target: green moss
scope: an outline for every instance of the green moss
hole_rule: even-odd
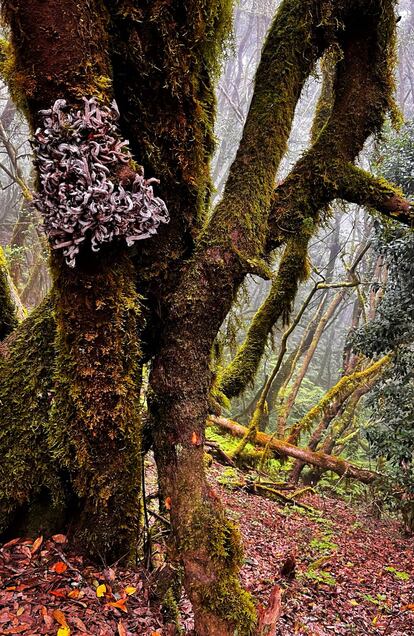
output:
[[[0,463],[0,531],[5,530],[12,517],[23,506],[27,506],[43,493],[47,493],[51,507],[60,508],[64,499],[64,487],[54,464],[51,460],[47,440],[50,402],[52,395],[52,377],[54,361],[54,346],[55,325],[51,313],[51,302],[49,298],[35,310],[29,316],[16,331],[9,345],[9,352],[2,365],[2,375],[0,383],[0,452],[2,459]]]
[[[174,212],[169,225],[160,238],[164,259],[155,259],[141,274],[149,278],[159,278],[161,269],[165,275],[173,275],[171,260],[178,260],[193,247],[194,238],[208,215],[212,188],[209,165],[215,147],[214,124],[216,110],[215,85],[223,54],[231,33],[233,0],[191,0],[184,5],[164,0],[155,3],[151,1],[120,0],[116,3],[109,3],[111,18],[111,50],[114,73],[114,91],[122,116],[121,125],[134,151],[144,166],[146,175],[156,175],[161,181],[160,192]]]
[[[205,582],[202,576],[193,592],[198,597],[204,615],[213,614],[224,621],[226,625],[230,623],[235,634],[242,636],[248,636],[254,633],[256,622],[256,611],[250,595],[241,587],[238,575],[239,569],[243,562],[243,554],[240,535],[234,524],[227,520],[223,513],[207,503],[200,509],[195,512],[192,525],[191,540],[187,547],[191,551],[198,551],[202,544],[212,562],[212,570],[209,574],[209,582]]]
[[[241,636],[252,636],[255,632],[255,628],[257,619],[255,607],[248,592],[243,590],[237,577],[232,575],[222,576],[219,583],[212,588],[206,589],[203,595],[203,604],[207,611],[231,623],[234,627],[234,634]]]
[[[72,273],[63,262],[54,262],[56,304],[55,311],[57,330],[55,343],[56,361],[53,379],[54,393],[48,430],[48,441],[55,461],[69,473],[75,494],[82,503],[77,535],[90,552],[120,554],[136,542],[140,513],[140,440],[139,391],[138,387],[140,354],[138,334],[142,321],[138,298],[134,283],[134,271],[128,256],[111,254],[88,258],[88,267],[79,267]]]
[[[14,330],[18,323],[16,313],[16,309],[11,296],[8,277],[7,263],[0,245],[0,341],[2,341],[8,334]]]
[[[172,587],[169,587],[162,601],[161,606],[161,611],[163,616],[164,624],[167,625],[171,624],[175,626],[175,632],[176,636],[183,634],[183,632],[180,626],[180,616],[178,604],[176,596]]]
[[[316,405],[305,414],[305,416],[291,427],[287,441],[293,444],[297,443],[301,434],[309,431],[315,420],[323,415],[330,406],[334,400],[342,396],[348,396],[362,383],[368,380],[380,372],[383,367],[391,360],[391,355],[387,355],[370,365],[365,369],[356,371],[352,374],[342,377],[334,386],[330,388]]]
[[[33,127],[37,125],[38,113],[39,109],[49,107],[58,98],[64,98],[73,105],[78,105],[84,96],[97,96],[106,100],[109,96],[111,70],[108,55],[108,15],[103,0],[96,0],[89,7],[72,0],[61,0],[48,10],[44,5],[33,0],[3,0],[1,5],[4,21],[9,28],[10,40],[0,41],[0,73],[8,85],[14,102],[24,113]],[[55,56],[50,55],[58,43],[59,49],[59,64],[55,64]]]
[[[255,89],[238,152],[230,170],[223,197],[216,209],[208,229],[208,240],[227,247],[238,255],[248,271],[254,271],[263,259],[263,249],[266,242],[268,213],[273,194],[276,175],[281,159],[285,153],[295,109],[301,90],[319,55],[321,44],[316,35],[318,20],[316,8],[298,1],[285,0],[280,5],[266,40],[255,79]]]

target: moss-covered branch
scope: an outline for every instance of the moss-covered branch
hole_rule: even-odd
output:
[[[309,272],[307,250],[311,232],[296,239],[291,239],[286,246],[276,275],[273,281],[269,294],[255,315],[244,340],[235,357],[219,376],[218,381],[218,388],[229,398],[239,395],[249,383],[253,382],[265,349],[269,335],[273,327],[281,317],[284,322],[288,321],[299,283],[307,278]]]
[[[278,10],[265,43],[256,76],[253,97],[236,157],[231,167],[222,199],[214,212],[210,223],[201,240],[226,245],[239,255],[248,271],[260,271],[260,262],[267,233],[267,221],[277,169],[285,153],[296,105],[305,82],[325,46],[320,18],[319,7],[313,1],[283,0]]]
[[[299,232],[307,218],[316,218],[319,211],[336,198],[346,198],[346,193],[340,187],[344,180],[340,177],[341,171],[345,173],[361,151],[367,138],[381,129],[386,115],[394,110],[393,94],[394,84],[395,38],[394,0],[371,0],[365,3],[349,3],[345,29],[337,34],[337,42],[343,55],[337,63],[334,85],[334,100],[330,118],[314,144],[297,163],[287,178],[275,191],[270,214],[268,248],[274,247],[293,233]]]
[[[348,392],[339,392],[329,406],[324,409],[319,423],[310,437],[308,444],[308,450],[314,451],[318,449],[322,439],[331,425],[331,422],[335,419],[334,427],[335,431],[327,435],[321,449],[321,451],[327,454],[331,454],[335,443],[330,447],[328,440],[339,439],[348,427],[360,399],[371,390],[380,375],[381,368],[377,373],[364,379],[353,392],[350,396]],[[290,480],[294,482],[298,482],[304,463],[297,461],[293,467],[290,476]]]
[[[340,170],[337,174],[337,186],[338,192],[342,198],[349,202],[355,203],[374,209],[391,218],[411,226],[414,225],[414,212],[413,203],[406,200],[401,190],[384,179],[375,177],[368,172],[352,164],[346,166],[342,166]]]
[[[388,354],[372,364],[365,369],[356,371],[349,375],[343,376],[321,399],[303,418],[294,424],[290,430],[287,441],[294,444],[297,443],[301,433],[309,430],[316,418],[321,417],[330,407],[333,401],[340,396],[343,400],[348,398],[360,384],[371,379],[374,375],[375,377],[391,359],[392,355]]]

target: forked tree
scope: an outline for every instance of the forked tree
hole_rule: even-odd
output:
[[[50,265],[54,282],[50,296],[4,341],[0,383],[1,529],[6,532],[70,526],[73,538],[91,552],[119,556],[133,550],[140,524],[140,450],[153,447],[158,470],[161,500],[169,508],[173,537],[170,556],[182,565],[184,584],[193,606],[198,635],[253,634],[257,617],[252,600],[239,583],[238,572],[243,558],[239,535],[206,480],[203,461],[204,423],[220,390],[230,396],[242,390],[258,366],[263,346],[248,349],[255,362],[240,354],[236,365],[217,376],[211,368],[211,351],[218,332],[247,274],[270,277],[272,253],[287,244],[274,301],[285,315],[306,272],[306,247],[334,198],[359,203],[410,224],[411,208],[396,188],[358,168],[354,163],[369,136],[379,131],[388,113],[393,113],[393,74],[396,22],[394,0],[283,0],[271,25],[256,74],[254,93],[242,136],[220,203],[211,211],[209,164],[214,147],[215,81],[219,72],[221,56],[231,29],[232,0],[49,0],[2,0],[9,40],[2,43],[1,70],[16,103],[26,115],[33,131],[38,179],[37,209],[41,211],[51,247]],[[275,189],[276,173],[287,146],[295,108],[304,85],[320,59],[336,52],[331,98],[319,107],[325,122],[315,140],[284,181]],[[150,369],[145,426],[141,422],[139,402],[142,365]],[[155,198],[148,177],[160,179]],[[266,340],[272,320],[257,335]]]

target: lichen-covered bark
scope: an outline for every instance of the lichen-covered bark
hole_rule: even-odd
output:
[[[7,269],[7,265],[2,248],[0,247],[0,342],[17,326],[17,321],[16,308],[13,302],[9,282],[9,278]]]

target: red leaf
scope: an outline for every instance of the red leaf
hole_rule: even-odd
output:
[[[67,590],[64,588],[59,588],[50,592],[53,596],[61,598],[65,598],[67,595]]]
[[[50,568],[51,570],[59,574],[60,574],[64,573],[67,569],[68,566],[63,562],[62,561],[58,561]]]

